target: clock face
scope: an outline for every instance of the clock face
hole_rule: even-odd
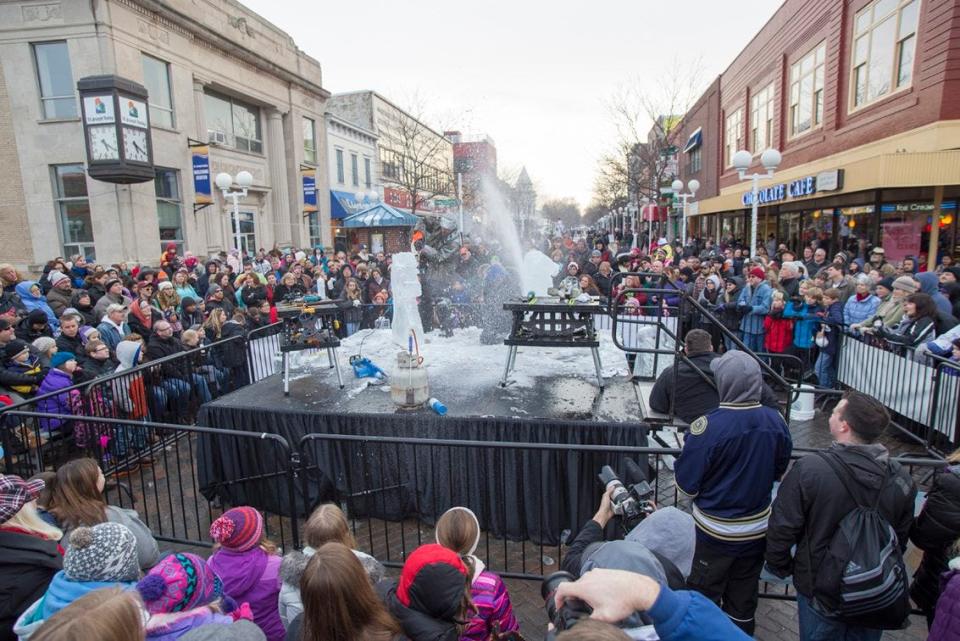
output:
[[[90,147],[89,152],[89,159],[92,161],[119,160],[119,148],[117,138],[116,129],[114,125],[108,125],[106,126],[96,126],[88,128],[89,143]]]
[[[135,129],[123,127],[124,156],[127,160],[136,162],[149,163],[147,136],[147,131],[140,129]]]

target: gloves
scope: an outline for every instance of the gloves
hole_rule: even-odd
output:
[[[353,305],[354,307],[358,307],[361,305],[361,301],[358,299],[357,299],[353,301]]]

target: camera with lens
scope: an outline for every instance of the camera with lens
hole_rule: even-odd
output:
[[[655,510],[651,502],[654,496],[654,490],[648,482],[640,476],[641,480],[627,487],[608,464],[601,468],[598,478],[603,483],[606,490],[611,490],[611,501],[613,513],[619,517],[625,530],[629,531]],[[636,467],[632,460],[628,460],[628,467]]]
[[[545,601],[545,609],[549,620],[555,628],[547,636],[547,641],[552,641],[557,633],[571,628],[581,620],[589,618],[592,612],[592,608],[581,600],[577,599],[566,600],[558,609],[555,600],[556,589],[563,583],[577,581],[576,577],[567,571],[557,571],[545,577],[541,585],[541,593]]]

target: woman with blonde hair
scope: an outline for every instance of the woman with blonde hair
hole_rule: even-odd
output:
[[[280,568],[281,588],[279,596],[279,612],[284,626],[288,626],[303,609],[300,588],[301,579],[310,560],[317,550],[328,543],[339,543],[351,549],[365,570],[372,584],[377,584],[385,576],[385,569],[375,558],[356,549],[357,546],[345,515],[339,507],[331,503],[318,506],[306,521],[302,534],[306,545],[302,552],[294,551],[284,556]]]
[[[436,524],[436,539],[438,544],[459,554],[470,572],[471,598],[475,608],[470,617],[466,628],[460,637],[460,641],[485,641],[493,635],[519,630],[519,625],[513,613],[510,599],[505,585],[499,576],[485,569],[484,563],[474,555],[480,540],[481,533],[478,520],[472,511],[464,507],[454,507],[443,514]]]
[[[402,638],[400,626],[377,596],[361,564],[349,548],[341,543],[331,542],[320,547],[308,563],[299,586],[304,599],[304,610],[289,624],[286,641],[311,641],[317,639],[328,641],[389,641]]]
[[[143,606],[135,592],[124,590],[120,588],[108,588],[91,592],[75,601],[46,621],[31,637],[31,641],[74,641],[80,639],[88,639],[100,641],[141,641],[144,637],[143,614]]]
[[[26,609],[44,594],[56,573],[62,569],[62,557],[58,544],[63,533],[57,528],[43,521],[37,512],[36,501],[45,487],[43,480],[35,479],[28,481],[14,475],[0,475],[0,641],[14,641],[13,624]]]

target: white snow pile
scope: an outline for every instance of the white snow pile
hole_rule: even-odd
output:
[[[498,384],[505,368],[508,349],[505,345],[481,345],[479,341],[481,330],[477,328],[455,329],[453,336],[446,337],[439,331],[429,333],[421,344],[421,351],[431,380],[445,379],[462,381],[465,386],[494,386]],[[538,378],[555,377],[573,377],[595,380],[595,371],[590,349],[581,347],[561,348],[520,347],[515,366],[508,379],[510,387],[534,387]],[[349,395],[356,394],[367,386],[367,382],[356,378],[349,363],[349,356],[359,353],[390,374],[396,367],[396,356],[400,348],[392,342],[392,330],[362,330],[342,341],[338,353]],[[606,378],[627,375],[627,363],[623,352],[614,345],[608,332],[599,332],[602,375]],[[311,369],[328,369],[327,354],[303,352],[299,366]]]

